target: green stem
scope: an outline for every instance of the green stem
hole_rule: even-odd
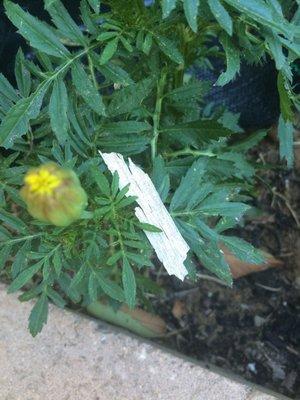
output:
[[[163,154],[167,157],[175,157],[187,155],[191,155],[195,157],[203,156],[210,157],[215,157],[216,155],[217,154],[210,152],[212,151],[205,151],[193,150],[189,148],[185,148],[185,149],[177,151],[167,153]]]
[[[117,310],[110,305],[97,301],[87,306],[87,312],[97,318],[99,318],[108,322],[127,329],[139,335],[144,337],[151,338],[162,337],[164,334],[164,325],[163,321],[159,325],[156,321],[156,317],[151,316],[151,314],[142,311],[142,315],[136,312],[136,316],[131,312],[126,309],[127,308],[122,307]],[[145,315],[149,315],[148,320],[145,319]]]
[[[113,198],[111,196],[112,208],[112,214],[113,224],[117,232],[117,237],[118,239],[117,243],[119,244],[121,252],[122,252],[123,258],[125,258],[125,247],[122,236],[119,223],[118,220],[118,216],[113,202]],[[117,280],[118,272],[118,265],[119,263],[117,262],[112,269],[111,272],[115,277]],[[112,236],[110,236],[110,244],[109,242],[110,248],[110,254],[113,255],[114,253],[114,243],[112,239]]]
[[[151,141],[151,154],[152,162],[156,156],[157,152],[157,145],[159,134],[160,117],[161,115],[162,104],[164,88],[166,82],[166,78],[167,74],[163,71],[160,79],[157,86],[157,93],[155,109],[153,116],[153,137]]]
[[[95,74],[94,65],[91,57],[89,53],[87,53],[88,62],[91,75],[93,83],[96,89],[98,90],[98,85]]]
[[[40,234],[25,236],[21,238],[19,238],[8,240],[4,242],[1,242],[1,245],[12,245],[16,243],[28,240],[31,240],[35,238],[43,236],[45,234],[40,233]]]
[[[97,43],[85,49],[78,53],[73,57],[69,59],[56,70],[52,75],[47,77],[44,81],[39,84],[36,90],[33,95],[33,99],[34,98],[39,95],[40,91],[54,80],[61,74],[70,67],[70,65],[76,61],[78,59],[79,59],[90,52],[89,51],[93,49],[99,45],[99,43]]]
[[[111,199],[112,203],[112,211],[114,223],[115,227],[117,231],[118,240],[123,256],[125,256],[125,248],[121,232],[117,214],[113,201],[112,197]]]
[[[62,64],[60,68],[58,68],[54,74],[48,78],[48,81],[51,81],[58,77],[57,76],[63,72],[67,69],[68,69],[70,65],[78,59],[79,59],[87,54],[88,54],[89,57],[89,52],[93,49],[100,45],[100,43],[97,43],[89,47],[86,47],[85,49],[78,53],[73,57],[69,59],[63,64]]]

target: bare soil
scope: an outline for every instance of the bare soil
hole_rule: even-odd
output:
[[[300,242],[299,227],[300,191],[300,148],[296,146],[296,163],[294,171],[279,167],[278,145],[270,136],[251,156],[252,160],[263,164],[272,164],[274,168],[259,172],[257,197],[252,203],[264,212],[262,216],[245,224],[238,233],[258,247],[266,250],[284,262],[283,267],[252,274],[235,281],[233,289],[228,288],[207,279],[201,279],[196,285],[182,284],[166,275],[160,275],[159,280],[167,290],[166,295],[153,301],[154,308],[167,322],[169,330],[167,345],[185,354],[208,363],[216,365],[239,375],[249,380],[295,399],[300,399]]]

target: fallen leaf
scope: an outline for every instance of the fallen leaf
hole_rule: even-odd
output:
[[[167,329],[166,324],[164,320],[158,316],[145,311],[139,308],[134,309],[130,309],[127,305],[122,305],[121,310],[123,312],[127,314],[132,318],[136,320],[144,326],[151,330],[159,335],[163,335],[166,331]]]
[[[173,304],[172,312],[173,316],[177,319],[180,319],[189,312],[187,311],[186,307],[186,305],[184,302],[177,299],[177,300],[174,301],[174,306]]]
[[[236,279],[255,272],[260,272],[270,268],[279,267],[283,265],[282,261],[277,259],[267,252],[263,252],[265,256],[266,262],[262,264],[255,264],[247,263],[242,261],[237,258],[232,254],[226,248],[222,246],[223,253],[225,258],[230,267],[231,272],[234,279]]]

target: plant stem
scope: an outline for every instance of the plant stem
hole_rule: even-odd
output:
[[[39,237],[43,236],[45,234],[40,233],[38,234],[26,236],[19,238],[14,239],[10,239],[4,242],[1,242],[2,245],[11,245],[20,242],[33,239]]]
[[[93,83],[96,89],[98,90],[98,85],[95,74],[94,65],[91,57],[89,53],[87,53],[88,62],[91,75]]]
[[[157,145],[159,134],[159,128],[162,105],[164,87],[166,82],[166,77],[167,75],[165,71],[162,71],[162,74],[159,81],[158,80],[157,89],[157,93],[155,109],[153,116],[153,137],[151,141],[151,156],[152,162],[156,156],[157,152]]]
[[[212,151],[207,151],[193,150],[189,148],[185,148],[185,149],[177,151],[167,153],[163,154],[167,157],[174,157],[186,155],[191,155],[195,157],[203,156],[210,157],[215,157],[216,155],[217,154],[210,152]]]

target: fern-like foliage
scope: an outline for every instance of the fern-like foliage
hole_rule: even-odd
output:
[[[0,218],[0,278],[10,281],[9,292],[25,289],[21,301],[38,298],[29,320],[30,331],[35,336],[46,322],[49,300],[62,308],[68,303],[86,305],[100,298],[107,298],[116,305],[125,302],[131,307],[148,303],[147,293],[160,291],[149,277],[157,262],[145,235],[144,230],[158,231],[155,227],[139,223],[134,214],[135,198],[126,197],[127,188],[118,190],[118,175],[109,176],[97,152],[118,152],[130,157],[151,175],[158,191],[191,249],[187,262],[190,278],[196,278],[200,263],[230,285],[232,281],[230,270],[222,252],[223,245],[243,261],[261,263],[263,256],[249,244],[224,232],[239,224],[249,207],[243,202],[249,199],[256,167],[247,160],[246,152],[264,137],[265,132],[258,132],[245,138],[237,122],[237,117],[225,110],[210,111],[205,105],[205,95],[209,92],[211,83],[197,81],[188,70],[196,63],[209,66],[210,56],[221,56],[227,58],[227,68],[215,84],[223,85],[235,78],[244,57],[250,62],[260,62],[267,54],[274,58],[279,71],[278,80],[282,114],[279,131],[282,155],[292,162],[291,122],[295,97],[292,91],[290,63],[299,55],[298,13],[296,4],[286,7],[278,1],[214,1],[176,0],[155,1],[147,8],[141,0],[111,0],[101,3],[96,0],[82,0],[78,14],[82,22],[76,23],[61,0],[45,0],[44,4],[52,23],[47,23],[29,14],[13,1],[5,0],[4,4],[7,16],[33,49],[33,56],[29,60],[19,49],[15,64],[16,88],[12,86],[4,76],[0,75]],[[18,192],[27,169],[50,160],[76,171],[89,197],[88,208],[82,219],[65,228],[58,228],[32,220],[26,211]],[[221,46],[211,46],[212,37],[217,38]],[[294,8],[295,16],[288,14]]]

